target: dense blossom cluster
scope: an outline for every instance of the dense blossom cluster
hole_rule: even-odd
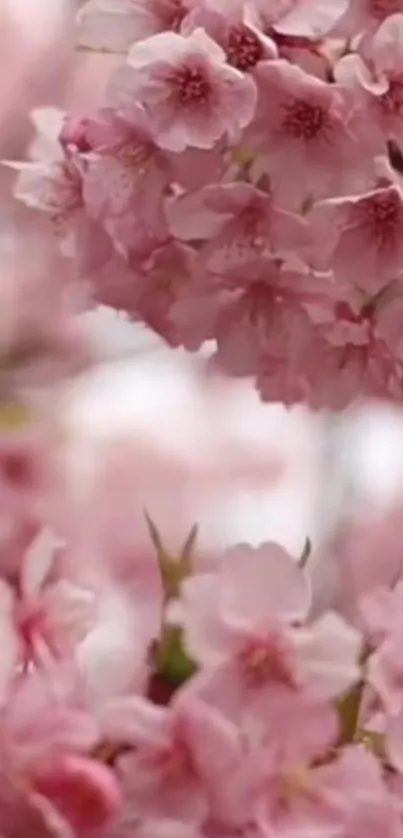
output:
[[[171,345],[196,350],[208,339],[217,342],[213,364],[235,376],[253,376],[262,399],[342,407],[363,393],[401,401],[403,393],[403,179],[403,0],[88,0],[78,15],[79,48],[112,52],[122,56],[108,83],[104,107],[90,114],[69,114],[57,130],[57,143],[37,137],[28,163],[8,159],[2,173],[17,168],[15,195],[23,201],[15,248],[1,239],[0,382],[0,838],[403,838],[403,614],[402,510],[340,522],[318,559],[309,542],[302,556],[291,555],[278,543],[239,544],[221,552],[202,549],[196,525],[185,538],[182,550],[172,551],[153,509],[133,513],[141,469],[176,508],[194,489],[188,473],[152,471],[151,453],[128,439],[95,441],[92,461],[85,444],[75,449],[60,408],[61,382],[97,362],[102,354],[87,325],[90,305],[106,304],[148,324]],[[245,467],[241,453],[210,471],[215,485]],[[15,68],[27,110],[32,106],[27,79],[35,62],[35,49],[22,74]],[[13,108],[0,83],[0,134]]]
[[[79,12],[78,31],[80,48],[121,52],[123,58],[107,84],[104,106],[93,113],[68,115],[62,127],[56,157],[25,166],[15,189],[18,197],[48,214],[63,244],[75,254],[77,279],[91,284],[95,300],[123,310],[155,329],[170,345],[198,349],[207,339],[216,341],[215,361],[230,374],[252,376],[263,399],[342,407],[361,394],[401,401],[403,384],[401,332],[402,314],[403,185],[399,144],[403,141],[403,4],[396,0],[123,0],[89,0]]]
[[[300,559],[272,541],[254,548],[242,543],[210,555],[200,548],[195,527],[180,552],[172,555],[153,519],[146,514],[150,549],[136,550],[136,534],[122,528],[135,467],[131,446],[100,448],[98,478],[86,487],[67,477],[55,445],[38,459],[38,443],[29,424],[13,415],[14,429],[1,459],[2,529],[0,602],[2,650],[0,673],[0,835],[11,838],[135,838],[158,835],[203,838],[318,836],[322,838],[401,838],[403,834],[403,719],[401,509],[371,520],[346,520],[327,546],[323,566],[332,568],[332,584],[319,580],[308,548]]]

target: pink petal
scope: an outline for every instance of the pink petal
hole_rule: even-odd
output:
[[[226,822],[242,821],[247,819],[246,813],[250,804],[248,782],[247,769],[242,748],[242,742],[238,727],[219,713],[216,708],[192,697],[189,701],[184,691],[184,703],[179,693],[175,702],[181,723],[185,727],[192,750],[192,755],[201,778],[204,782],[208,791],[210,803],[214,816]]]
[[[120,807],[121,797],[117,780],[111,770],[105,766],[90,759],[73,756],[66,756],[60,762],[50,766],[48,773],[40,773],[36,780],[36,789],[44,796],[52,801],[72,826],[78,830],[91,829],[104,826],[110,821]]]
[[[362,639],[359,633],[354,629],[340,616],[332,612],[328,612],[314,623],[312,627],[295,631],[295,648],[302,676],[306,684],[308,692],[321,699],[325,700],[341,694],[356,682],[360,676],[359,657],[362,647]]]
[[[227,620],[242,621],[254,627],[264,627],[271,624],[274,618],[292,622],[299,621],[305,618],[310,606],[311,592],[307,578],[296,562],[280,545],[273,543],[265,543],[255,550],[247,545],[240,545],[228,551],[222,562],[222,612]]]
[[[285,14],[275,26],[276,31],[294,36],[304,37],[318,39],[325,37],[348,9],[349,5],[349,0],[307,0],[291,5],[291,12]]]
[[[24,596],[29,597],[35,595],[39,592],[51,569],[54,561],[56,549],[60,544],[50,529],[44,527],[35,538],[27,551],[22,568],[22,572],[21,585]]]
[[[121,741],[138,745],[144,743],[158,745],[168,742],[167,729],[167,711],[152,704],[140,696],[127,696],[113,699],[108,702],[101,715],[102,728],[106,737],[116,741]]]
[[[210,666],[218,663],[228,656],[232,647],[230,635],[223,622],[219,611],[220,597],[220,591],[219,578],[214,574],[202,574],[189,578],[183,583],[181,594],[183,623],[185,631],[185,645],[191,656],[197,661]]]

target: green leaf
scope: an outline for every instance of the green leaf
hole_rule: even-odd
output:
[[[162,676],[167,683],[175,686],[179,686],[190,678],[197,671],[197,666],[187,654],[184,649],[183,640],[183,634],[180,626],[166,626],[161,640],[155,651],[154,665],[157,673]]]

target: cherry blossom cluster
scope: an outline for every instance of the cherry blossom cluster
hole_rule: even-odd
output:
[[[319,566],[332,576],[332,585],[318,573],[308,544],[302,557],[292,556],[278,543],[268,542],[254,548],[242,543],[208,556],[200,547],[196,527],[189,534],[182,549],[172,554],[154,520],[146,513],[150,547],[127,555],[128,531],[122,532],[122,512],[135,462],[130,447],[102,449],[102,478],[88,490],[61,466],[58,445],[40,450],[33,428],[15,413],[7,417],[14,430],[2,455],[1,488],[2,498],[0,611],[2,650],[0,673],[0,834],[8,838],[126,838],[189,835],[199,838],[282,838],[318,835],[322,838],[403,838],[403,665],[401,656],[403,587],[401,508],[382,516],[344,521],[327,545]]]
[[[78,48],[122,54],[106,86],[104,106],[91,113],[67,115],[53,156],[25,164],[16,185],[16,196],[47,214],[64,248],[73,256],[77,280],[85,285],[91,301],[106,303],[149,325],[171,345],[196,350],[206,341],[215,341],[214,362],[232,375],[252,376],[263,399],[340,408],[362,395],[402,400],[402,287],[403,209],[401,144],[403,135],[403,3],[398,0],[122,0],[88,0],[78,14]]]

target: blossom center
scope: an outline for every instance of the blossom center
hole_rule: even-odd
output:
[[[400,220],[401,215],[401,211],[396,195],[392,194],[388,196],[378,197],[373,197],[360,203],[360,215],[364,224],[370,228],[371,235],[377,239],[382,243],[387,243],[394,235]]]
[[[239,654],[239,663],[248,686],[258,688],[274,682],[293,688],[297,686],[289,651],[278,638],[271,638],[266,641],[250,641]]]
[[[211,89],[210,83],[202,69],[196,67],[194,68],[184,66],[178,69],[173,80],[175,95],[178,104],[185,106],[192,106],[203,105],[207,103]]]
[[[246,26],[240,25],[231,27],[228,40],[227,49],[227,55],[230,64],[241,71],[248,71],[254,68],[257,63],[262,59],[263,55],[262,45],[257,35],[250,29]]]
[[[322,107],[303,100],[296,100],[285,107],[286,113],[283,122],[283,130],[290,136],[307,141],[315,139],[322,130],[326,121],[326,114]]]
[[[137,170],[145,166],[151,158],[153,151],[150,144],[138,144],[134,143],[128,143],[123,150],[121,157],[123,165],[127,166],[127,168]]]
[[[277,791],[279,803],[286,805],[293,799],[300,797],[311,796],[314,792],[313,774],[307,765],[301,764],[281,773],[277,782]]]
[[[157,767],[160,771],[164,779],[168,781],[179,781],[184,778],[194,775],[195,771],[193,761],[189,749],[184,742],[175,741],[172,746],[162,750],[158,753],[156,761]]]
[[[34,638],[40,634],[44,633],[46,625],[46,616],[44,607],[38,602],[28,603],[20,602],[15,605],[14,618],[18,632],[27,652],[30,653],[32,649]]]

